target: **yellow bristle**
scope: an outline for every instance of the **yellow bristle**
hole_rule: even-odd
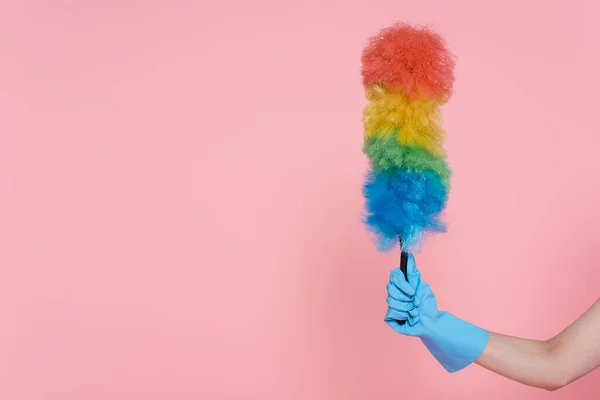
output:
[[[433,100],[411,100],[405,95],[401,93],[392,93],[379,84],[375,84],[366,89],[367,98],[370,102],[363,111],[363,118],[365,137],[380,136],[386,136],[396,133],[401,144],[422,146],[429,151],[436,154],[444,154],[443,143],[446,133],[440,128],[441,118],[439,110],[439,101]]]

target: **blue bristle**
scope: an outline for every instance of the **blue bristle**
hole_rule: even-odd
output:
[[[443,232],[447,229],[439,214],[443,211],[448,198],[448,191],[440,176],[428,170],[421,172],[398,170],[391,172],[376,171],[370,170],[363,188],[363,192],[366,200],[366,211],[365,222],[375,234],[378,248],[383,251],[388,250],[397,245],[400,237],[403,245],[403,251],[411,251],[418,250],[425,234],[429,232]]]

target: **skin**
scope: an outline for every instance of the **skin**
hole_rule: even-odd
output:
[[[518,338],[494,333],[490,333],[489,342],[476,363],[485,368],[515,381],[528,385],[549,390],[556,390],[567,385],[585,375],[600,366],[600,297],[584,314],[558,335],[547,341],[537,341]]]

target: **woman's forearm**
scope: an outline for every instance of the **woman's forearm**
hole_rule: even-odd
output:
[[[491,333],[485,349],[476,362],[483,367],[513,380],[529,385],[550,390],[554,390],[566,385],[600,366],[600,299],[594,305],[571,325],[555,337],[547,341],[535,341]]]
[[[567,384],[568,378],[557,361],[549,342],[530,340],[513,337],[494,333],[490,333],[489,341],[483,353],[476,362],[483,367],[508,378],[524,384],[549,390],[555,390]]]

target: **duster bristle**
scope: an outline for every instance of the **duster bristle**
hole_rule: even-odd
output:
[[[371,168],[363,188],[366,204],[365,222],[375,234],[379,250],[389,250],[401,241],[403,251],[409,252],[420,248],[423,239],[428,233],[445,231],[445,224],[441,221],[442,213],[448,198],[451,172],[446,160],[443,145],[445,133],[441,128],[441,117],[439,107],[448,100],[452,93],[454,56],[446,50],[443,40],[439,35],[424,27],[413,27],[400,23],[382,31],[378,36],[372,38],[362,54],[362,76],[369,104],[363,109],[364,141],[363,150],[370,160]]]
[[[393,133],[384,137],[377,136],[366,139],[364,143],[363,150],[371,162],[372,168],[376,170],[391,173],[397,170],[403,170],[415,172],[422,172],[429,171],[437,175],[446,188],[449,189],[450,183],[451,171],[444,157],[438,156],[419,146],[405,146],[398,144],[397,133]]]
[[[402,238],[403,248],[408,249],[419,248],[424,235],[431,232],[444,232],[446,228],[440,217],[440,213],[446,204],[448,192],[440,177],[429,171],[420,173],[408,171],[397,171],[390,173],[370,171],[367,177],[363,190],[366,201],[366,211],[365,222],[376,235],[377,245],[380,250],[387,250],[398,244],[398,237]]]
[[[380,34],[371,38],[362,55],[362,70],[363,84],[366,88],[376,83],[380,83],[391,91],[404,93],[412,99],[434,98],[443,103],[451,96],[454,76],[455,57],[446,49],[444,41],[438,34],[426,27],[413,27],[403,23],[399,23],[393,26],[383,29]]]
[[[439,127],[441,119],[438,105],[435,100],[410,100],[406,95],[399,93],[391,93],[376,83],[367,89],[367,97],[370,101],[363,111],[364,130],[366,138],[374,136],[387,136],[394,132],[398,132],[398,139],[402,145],[418,145],[433,153],[443,155],[444,151],[442,145],[445,135],[444,131]]]

